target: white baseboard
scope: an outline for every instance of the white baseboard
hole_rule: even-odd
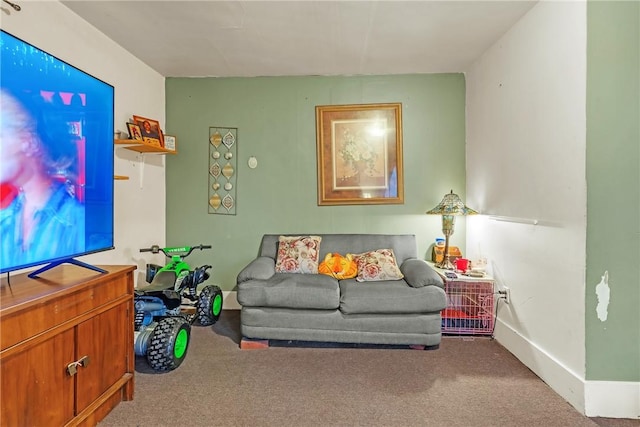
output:
[[[583,414],[585,413],[584,398],[584,380],[564,366],[542,349],[508,325],[498,319],[495,331],[495,339],[514,355],[546,383],[557,393]]]
[[[640,418],[640,382],[588,381],[573,372],[533,342],[498,319],[498,326],[495,330],[495,339],[537,375],[557,393],[584,415],[591,417],[626,418],[636,419]]]
[[[237,300],[237,291],[223,291],[223,310],[240,310],[241,307]]]
[[[586,415],[590,417],[625,418],[640,419],[640,382],[592,381],[587,381],[585,388],[585,397]]]

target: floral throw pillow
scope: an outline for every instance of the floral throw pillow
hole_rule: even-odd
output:
[[[356,261],[358,266],[358,274],[356,278],[357,282],[391,280],[398,280],[404,277],[397,264],[394,253],[391,249],[380,249],[373,251],[354,255]]]
[[[289,273],[318,274],[319,247],[321,240],[321,236],[280,236],[276,262],[275,271],[281,273]]]

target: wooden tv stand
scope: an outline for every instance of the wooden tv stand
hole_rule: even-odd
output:
[[[36,426],[94,426],[110,412],[120,401],[133,399],[135,358],[133,348],[133,272],[136,266],[100,266],[108,272],[103,274],[72,265],[61,265],[42,274],[39,278],[29,279],[26,274],[11,276],[9,285],[4,277],[0,285],[0,425],[5,426],[31,425]]]

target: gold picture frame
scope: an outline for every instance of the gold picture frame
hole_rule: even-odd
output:
[[[404,196],[402,134],[402,103],[382,103],[380,104],[367,104],[316,106],[316,135],[318,186],[318,205],[404,204]]]

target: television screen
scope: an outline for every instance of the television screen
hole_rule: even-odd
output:
[[[106,250],[113,249],[113,213],[114,87],[4,31],[0,31],[0,273],[48,263],[56,265],[62,262],[79,263],[75,257]]]

